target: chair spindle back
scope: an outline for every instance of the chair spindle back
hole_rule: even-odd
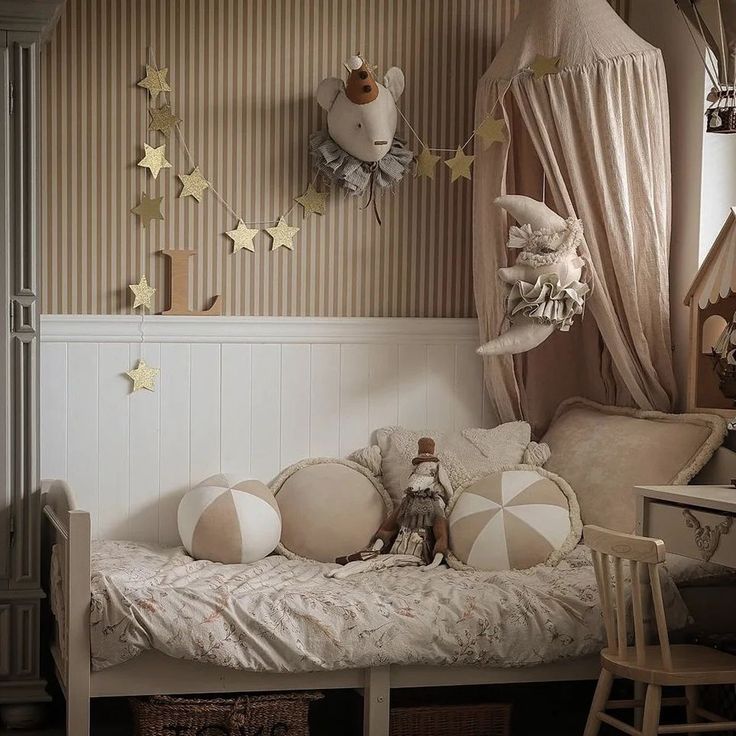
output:
[[[651,588],[651,597],[663,665],[668,669],[672,668],[671,653],[658,566],[665,561],[665,547],[663,541],[612,531],[588,524],[584,528],[584,542],[591,549],[609,650],[625,660],[635,656],[637,663],[644,663],[646,640],[645,614],[649,599],[647,592]],[[627,615],[624,561],[628,562],[631,581],[631,593],[635,652],[630,652],[627,645]]]

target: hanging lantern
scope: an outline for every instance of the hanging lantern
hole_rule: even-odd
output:
[[[707,131],[718,133],[736,133],[736,0],[675,0],[678,7],[686,18],[688,26],[707,73],[713,86],[708,98],[711,105],[706,112]]]

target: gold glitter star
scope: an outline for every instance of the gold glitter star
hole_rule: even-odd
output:
[[[559,70],[560,56],[548,57],[537,54],[534,61],[529,66],[534,75],[534,79],[539,79],[548,74],[556,74]]]
[[[254,253],[255,249],[253,241],[255,236],[260,230],[248,228],[242,220],[239,220],[236,228],[225,233],[233,242],[233,254],[244,248]]]
[[[154,382],[160,371],[159,369],[147,365],[143,359],[140,359],[136,368],[125,373],[133,382],[133,387],[132,391],[135,392],[141,389],[145,389],[151,391],[155,391],[155,384]]]
[[[165,144],[158,147],[152,147],[144,143],[145,156],[139,161],[137,165],[149,169],[154,179],[156,179],[159,173],[162,168],[170,168],[171,164],[165,159]]]
[[[281,247],[285,247],[290,250],[294,250],[292,240],[300,228],[291,226],[281,216],[276,226],[266,229],[273,241],[271,250],[275,250]]]
[[[161,203],[164,197],[159,197],[149,198],[146,193],[142,193],[142,198],[138,205],[130,211],[140,217],[144,227],[147,227],[151,220],[163,220],[164,218],[160,211]]]
[[[327,193],[318,191],[312,184],[308,184],[308,190],[294,200],[303,207],[305,214],[315,213],[322,216],[326,210],[326,205]]]
[[[135,297],[133,305],[133,309],[140,307],[146,308],[152,311],[153,307],[152,299],[156,291],[157,290],[148,284],[146,275],[143,273],[138,284],[133,284],[129,285],[129,288],[133,293]]]
[[[470,168],[474,160],[475,156],[467,156],[459,146],[454,157],[443,162],[451,169],[451,181],[454,182],[461,177],[471,180]]]
[[[434,173],[437,162],[440,160],[440,156],[432,154],[428,148],[424,147],[416,160],[417,164],[415,177],[426,177],[432,179],[434,178]]]
[[[201,201],[202,193],[211,185],[202,175],[197,165],[190,174],[178,175],[183,185],[183,187],[179,195],[182,198],[186,196],[191,196],[195,198],[197,202]]]
[[[151,119],[148,128],[152,131],[159,131],[168,136],[172,128],[182,121],[172,113],[170,105],[162,105],[161,107],[148,109]]]
[[[164,92],[170,92],[171,89],[166,80],[168,68],[158,69],[146,64],[146,76],[136,84],[147,89],[150,94],[152,99],[155,101],[159,93]]]
[[[481,123],[476,132],[483,142],[483,148],[487,149],[495,142],[502,142],[506,139],[505,130],[505,121],[501,118],[495,119],[490,115]]]

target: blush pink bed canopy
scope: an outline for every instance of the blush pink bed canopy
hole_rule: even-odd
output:
[[[505,213],[492,203],[497,196],[508,193],[524,194],[542,200],[564,217],[581,218],[585,229],[584,255],[589,259],[590,294],[585,315],[567,334],[557,332],[536,349],[518,356],[484,357],[485,378],[493,416],[500,422],[526,417],[538,430],[544,429],[561,400],[578,394],[601,402],[667,411],[673,407],[676,389],[672,363],[669,315],[670,163],[668,101],[662,53],[637,36],[604,0],[536,0],[521,3],[521,10],[499,52],[477,87],[476,122],[480,123],[490,113],[504,116],[510,134],[504,144],[494,146],[476,158],[474,178],[474,288],[482,342],[500,333],[504,323],[506,291],[497,279],[497,269],[513,262],[506,245],[509,222]],[[527,70],[537,56],[560,57],[558,72],[536,78]]]

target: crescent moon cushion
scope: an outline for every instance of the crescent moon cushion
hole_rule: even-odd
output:
[[[289,467],[274,480],[271,486],[282,516],[282,533],[278,551],[287,557],[329,563],[334,563],[337,557],[350,554],[366,547],[371,538],[392,509],[391,499],[380,483],[366,468],[351,461],[337,459],[309,458]]]
[[[562,478],[535,466],[519,465],[506,468],[472,481],[457,492],[448,508],[450,549],[449,562],[454,568],[492,571],[529,568],[543,563],[555,564],[579,542],[582,529],[579,509],[574,492]]]

